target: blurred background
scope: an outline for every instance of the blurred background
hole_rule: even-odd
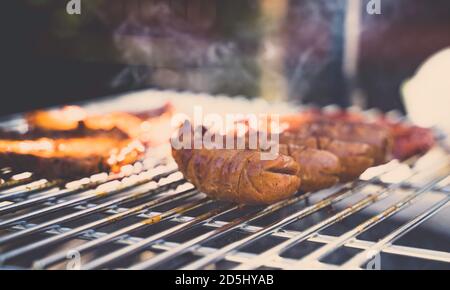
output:
[[[1,115],[148,88],[171,89],[235,96],[260,97],[270,100],[290,100],[317,105],[338,104],[344,106],[355,104],[367,108],[376,107],[384,111],[395,109],[404,110],[401,100],[400,87],[404,80],[411,77],[423,61],[436,52],[450,45],[450,0],[380,0],[381,14],[369,14],[366,9],[369,0],[114,0],[81,0],[81,15],[69,15],[66,11],[67,0],[22,0],[2,2],[2,17],[5,21],[1,48],[4,52]]]

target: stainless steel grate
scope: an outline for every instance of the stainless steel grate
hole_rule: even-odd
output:
[[[32,268],[45,269],[72,268],[93,269],[116,268],[151,269],[321,269],[378,267],[382,269],[409,268],[450,269],[450,169],[448,152],[437,146],[424,156],[412,158],[402,163],[394,161],[366,172],[359,180],[314,193],[304,193],[268,207],[239,206],[211,200],[185,181],[170,158],[150,157],[144,162],[125,167],[120,174],[109,175],[105,173],[72,182],[38,180],[30,173],[19,173],[7,168],[0,171],[0,268]]]

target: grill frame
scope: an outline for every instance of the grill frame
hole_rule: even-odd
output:
[[[122,247],[117,250],[108,251],[104,254],[78,266],[84,269],[108,268],[115,263],[144,252],[162,252],[150,258],[143,258],[126,268],[143,269],[164,267],[171,268],[170,264],[184,254],[200,257],[175,269],[202,269],[221,268],[220,263],[231,263],[234,269],[258,269],[265,268],[288,269],[360,269],[378,253],[409,257],[444,263],[450,270],[450,252],[394,244],[397,240],[445,210],[450,204],[450,168],[448,162],[448,148],[443,144],[434,149],[444,151],[444,160],[412,172],[413,178],[427,173],[433,175],[423,184],[417,184],[406,179],[400,182],[390,183],[382,182],[378,175],[367,180],[357,180],[315,193],[306,193],[264,208],[256,208],[242,216],[230,221],[221,220],[220,216],[243,209],[239,206],[209,200],[185,181],[176,170],[173,160],[158,156],[151,156],[144,165],[135,166],[134,172],[112,175],[97,175],[75,187],[69,187],[61,181],[45,182],[23,174],[24,179],[14,180],[12,172],[2,172],[0,177],[14,181],[0,183],[0,269],[22,266],[11,263],[16,257],[46,249],[62,240],[84,240],[85,244],[71,248],[59,249],[50,255],[27,261],[30,267],[39,269],[68,264],[73,259],[67,253],[79,253],[82,257],[87,250],[99,248],[107,251],[107,243]],[[421,198],[433,194],[443,197],[376,242],[355,238],[376,226],[384,223],[392,216],[421,202]],[[408,192],[400,201],[388,205],[387,210],[377,212],[355,228],[338,236],[321,234],[320,231],[385,199],[399,191]],[[283,228],[363,192],[370,187],[377,187],[377,191],[362,196],[358,201],[302,231]],[[341,248],[362,250],[347,262],[339,266],[322,262],[321,259]],[[305,241],[324,245],[300,259],[281,256],[286,250]],[[251,225],[253,221],[296,206],[304,201],[312,203],[278,219],[266,227]],[[243,248],[263,238],[281,238],[281,242],[258,254],[242,251]],[[208,230],[188,241],[181,243],[170,241],[167,237],[198,226]],[[204,246],[206,242],[222,237],[237,230],[246,233],[245,237],[234,240],[222,247]],[[162,222],[171,222],[173,226],[144,238],[131,235],[136,230],[150,228]],[[98,213],[105,214],[105,218],[73,227],[63,227],[59,225],[92,216]],[[414,167],[422,159],[416,156],[404,162],[388,166],[386,174],[402,166]],[[183,214],[208,205],[214,205],[214,209],[194,216]],[[53,218],[47,218],[46,214],[54,214],[70,208],[74,212]],[[110,224],[117,225],[111,233],[94,230]],[[130,208],[120,206],[138,198],[143,201]],[[119,222],[135,217],[140,220],[120,227]],[[15,247],[10,245],[24,235],[26,242]],[[42,208],[26,213],[19,212],[38,205]],[[169,204],[169,209],[165,211],[151,210]],[[38,240],[27,237],[37,232],[41,233]],[[2,245],[10,246],[3,253]],[[67,186],[59,191],[58,186]],[[43,220],[35,224],[32,220]],[[320,201],[316,200],[319,196],[324,198]],[[8,205],[1,204],[5,202],[13,202]],[[174,201],[184,201],[180,205]]]

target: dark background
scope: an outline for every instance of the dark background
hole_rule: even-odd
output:
[[[247,0],[158,0],[82,0],[82,15],[66,15],[65,8],[67,1],[57,0],[9,0],[2,3],[2,57],[2,103],[0,110],[2,115],[150,87],[253,96],[259,95],[258,52],[264,39],[257,1]],[[385,110],[403,109],[398,91],[401,82],[412,75],[420,63],[435,52],[450,45],[450,0],[381,0],[382,15],[369,15],[363,11],[363,30],[360,41],[360,57],[357,84],[367,96],[367,105]],[[281,27],[281,45],[285,51],[285,74],[289,84],[289,98],[323,105],[331,103],[348,104],[347,85],[341,72],[343,43],[344,39],[343,22],[346,4],[345,0],[291,0]],[[152,52],[144,50],[151,43]],[[136,45],[135,39],[144,39]]]

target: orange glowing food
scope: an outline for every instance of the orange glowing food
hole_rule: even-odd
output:
[[[22,170],[31,171],[38,175],[44,176],[48,178],[57,178],[78,177],[85,176],[101,172],[117,171],[124,165],[132,163],[139,159],[144,152],[144,147],[140,142],[130,139],[120,139],[104,137],[69,138],[65,139],[56,139],[42,138],[34,140],[0,140],[0,164],[6,166],[10,166],[17,170]]]
[[[146,111],[136,113],[124,112],[114,112],[102,114],[89,114],[79,107],[71,106],[65,107],[57,110],[45,111],[38,111],[27,114],[26,118],[32,130],[38,131],[40,134],[45,135],[49,133],[53,134],[56,132],[64,132],[67,134],[82,129],[85,131],[96,131],[100,130],[104,131],[119,130],[125,134],[130,138],[137,139],[146,144],[151,145],[157,145],[168,141],[171,133],[170,120],[174,110],[171,104],[167,103],[162,107]]]

